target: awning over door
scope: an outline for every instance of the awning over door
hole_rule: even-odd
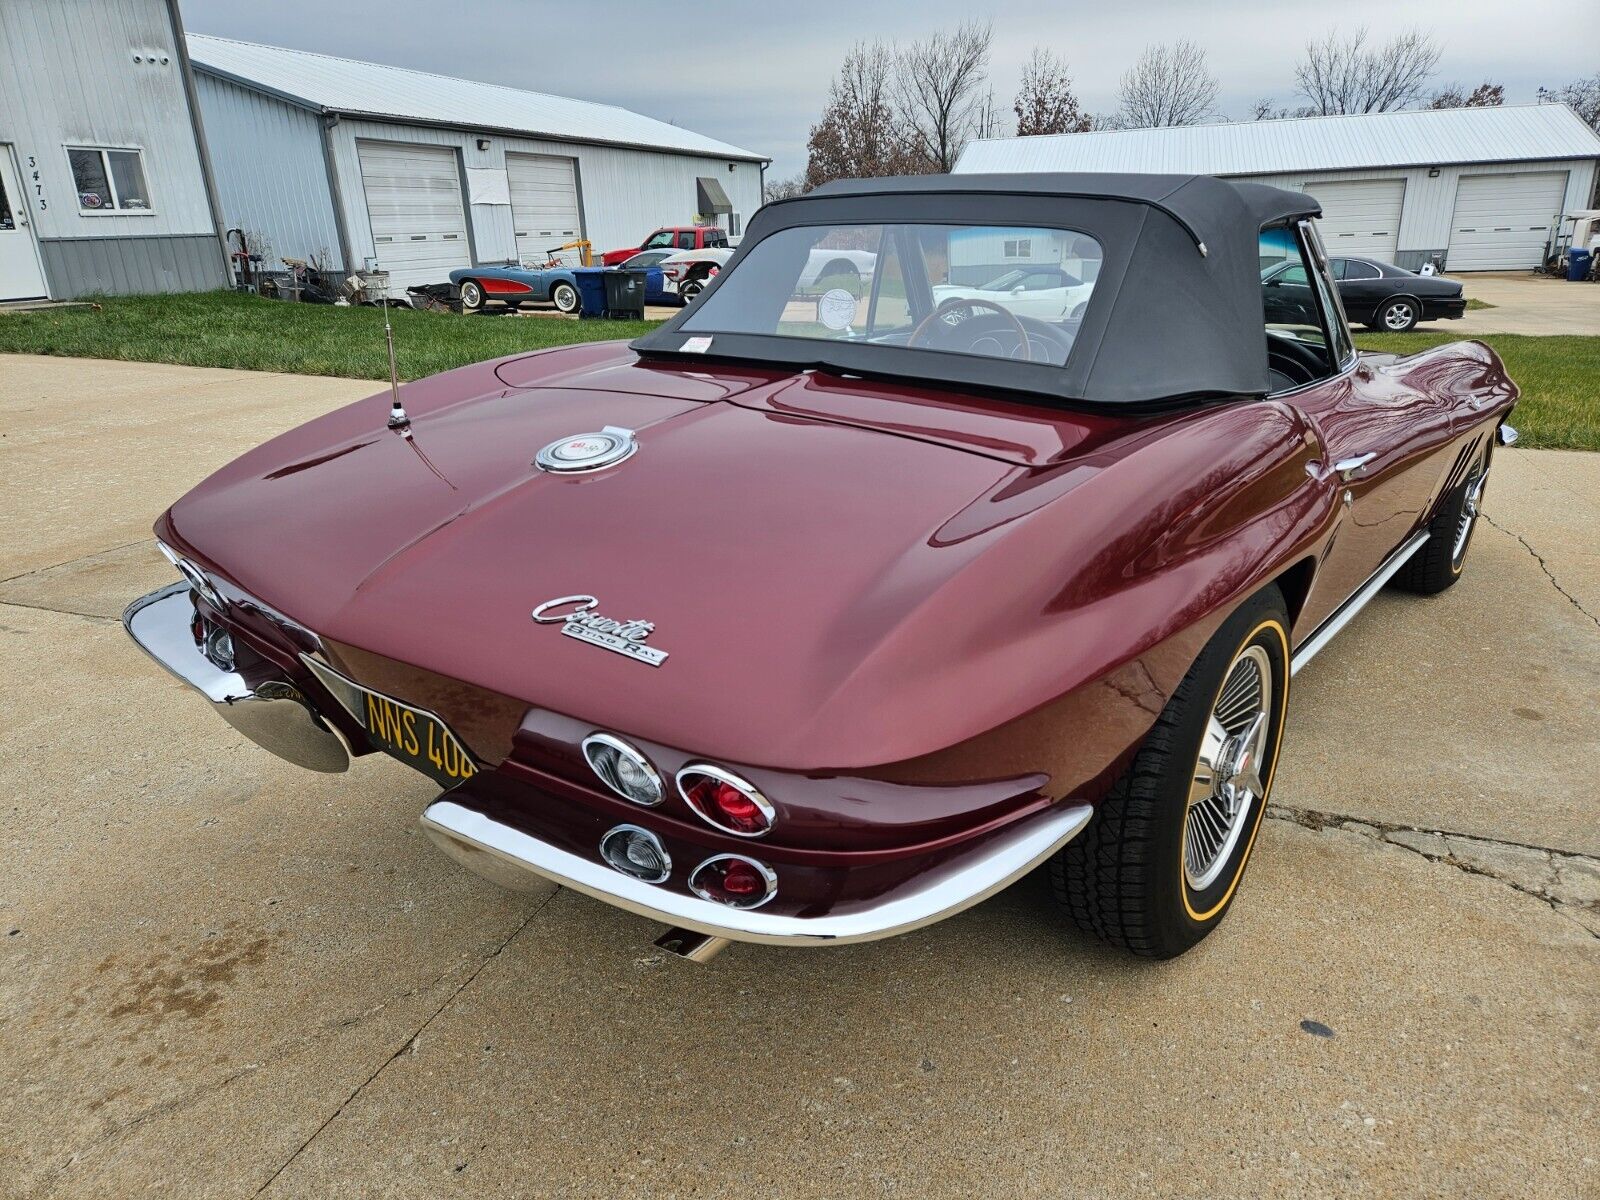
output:
[[[697,212],[702,215],[721,214],[731,214],[733,210],[731,203],[719,180],[714,177],[698,177],[697,182]]]

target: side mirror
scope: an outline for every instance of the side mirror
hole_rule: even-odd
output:
[[[1011,289],[1010,294],[1014,296],[1022,294],[1025,289],[1023,285],[1020,284]]]

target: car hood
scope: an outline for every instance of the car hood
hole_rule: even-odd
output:
[[[1106,424],[1011,405],[981,410],[860,382],[756,370],[655,368],[614,347],[481,365],[429,379],[403,390],[412,425],[405,435],[386,428],[387,392],[327,415],[247,453],[172,507],[161,531],[243,589],[326,638],[619,731],[741,762],[773,766],[860,765],[911,757],[1003,716],[995,700],[960,683],[1022,670],[1029,650],[1015,623],[1037,622],[1060,582],[1040,579],[1027,548],[1004,552],[1008,531],[1103,469],[1108,442],[1137,422]],[[654,668],[531,620],[536,605],[568,596],[593,596],[603,617],[653,623],[646,645],[668,656]],[[636,430],[638,451],[621,464],[586,475],[549,475],[531,464],[541,446],[610,425]]]

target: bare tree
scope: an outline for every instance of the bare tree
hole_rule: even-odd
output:
[[[1208,69],[1204,50],[1192,42],[1180,41],[1170,45],[1151,45],[1120,80],[1121,106],[1115,122],[1123,128],[1163,127],[1199,124],[1215,113],[1218,90],[1217,80]]]
[[[993,26],[986,22],[969,22],[951,31],[940,31],[907,47],[898,55],[895,94],[912,153],[925,172],[948,172],[991,108],[990,94],[985,92]]]
[[[1264,97],[1254,102],[1250,109],[1248,119],[1254,121],[1293,119],[1317,115],[1316,110],[1305,106],[1290,107],[1277,105],[1275,100],[1269,97]]]
[[[866,177],[903,173],[914,168],[905,148],[905,132],[895,106],[896,59],[892,51],[881,43],[857,43],[846,57],[830,87],[829,98],[819,122],[811,128],[804,184],[807,190],[837,178]]]
[[[1435,74],[1442,51],[1430,35],[1414,30],[1404,32],[1382,45],[1368,45],[1368,31],[1363,27],[1347,37],[1332,29],[1321,41],[1307,42],[1305,57],[1296,67],[1297,92],[1308,99],[1315,113],[1320,115],[1383,112],[1406,108],[1422,99],[1427,81]]]
[[[1092,128],[1092,118],[1081,110],[1065,61],[1047,48],[1035,47],[1022,72],[1021,84],[1013,105],[1017,121],[1016,132],[1018,136],[1085,132]]]
[[[1591,77],[1580,79],[1558,88],[1539,88],[1537,94],[1540,103],[1564,103],[1571,107],[1590,127],[1600,134],[1600,72]]]
[[[802,172],[784,179],[772,179],[765,182],[763,201],[768,202],[789,199],[802,195],[808,190],[805,173]]]
[[[1496,107],[1504,104],[1504,87],[1486,80],[1470,92],[1466,91],[1460,83],[1452,82],[1434,92],[1426,105],[1431,109],[1448,109],[1468,107]]]

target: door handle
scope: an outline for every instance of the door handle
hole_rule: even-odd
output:
[[[1346,482],[1364,477],[1367,473],[1366,468],[1377,456],[1376,452],[1368,452],[1363,454],[1338,460],[1333,464],[1333,468],[1341,477]]]

